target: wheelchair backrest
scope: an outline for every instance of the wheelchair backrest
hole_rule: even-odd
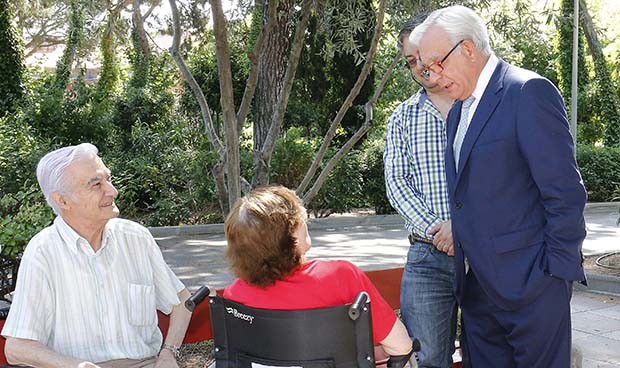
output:
[[[220,296],[209,296],[211,317],[214,334],[214,353],[216,361],[216,368],[261,368],[266,366],[316,368],[374,368],[374,358],[370,303],[364,301],[362,307],[353,309],[349,305],[303,310],[272,310],[253,308],[225,299]]]

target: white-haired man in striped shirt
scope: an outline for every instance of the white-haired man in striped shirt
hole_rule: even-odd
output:
[[[7,338],[5,352],[8,363],[38,367],[178,367],[176,359],[191,316],[184,306],[184,301],[191,295],[166,264],[157,245],[147,229],[134,222],[117,218],[119,211],[115,203],[118,192],[112,184],[110,171],[99,157],[97,148],[88,142],[79,145],[66,147],[50,152],[41,159],[37,168],[37,178],[47,201],[57,215],[54,223],[33,237],[26,248],[20,266],[14,298],[2,335]],[[157,309],[171,316],[170,328],[165,341],[157,325]]]

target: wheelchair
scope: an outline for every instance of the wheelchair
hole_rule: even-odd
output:
[[[253,308],[225,299],[204,286],[187,301],[186,307],[191,310],[199,303],[208,296],[214,339],[215,368],[261,368],[270,367],[319,368],[375,368],[375,363],[371,317],[371,305],[367,293],[361,292],[350,304],[332,307],[301,310],[273,310]],[[387,363],[387,368],[403,368],[409,361],[413,353],[420,350],[420,342],[415,339],[410,353],[402,356],[391,356]]]

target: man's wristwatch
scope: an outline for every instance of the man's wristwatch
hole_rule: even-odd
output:
[[[176,359],[178,359],[181,357],[180,348],[180,347],[171,344],[167,344],[165,342],[162,346],[161,350],[162,350],[166,349],[171,351]]]

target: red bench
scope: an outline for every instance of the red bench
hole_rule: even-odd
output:
[[[395,310],[400,308],[400,283],[403,271],[403,267],[383,270],[371,271],[366,272],[366,273],[385,299]],[[183,343],[193,343],[206,340],[209,340],[213,338],[210,316],[209,304],[205,301],[194,310],[190,324]],[[164,336],[168,333],[169,317],[159,312],[159,326]],[[4,349],[5,339],[0,337],[0,364],[6,364],[6,360],[4,354]],[[454,368],[461,367],[460,359],[457,357]],[[4,324],[4,320],[0,320],[0,330]],[[221,293],[220,289],[217,293]]]

